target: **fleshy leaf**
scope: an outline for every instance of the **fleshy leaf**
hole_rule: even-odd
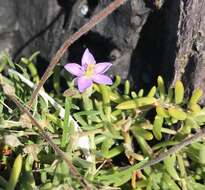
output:
[[[133,109],[137,108],[137,105],[135,101],[133,100],[130,100],[123,102],[119,104],[116,108],[119,109]]]
[[[163,123],[163,117],[156,115],[155,118],[153,126],[153,130],[154,136],[155,136],[157,140],[161,140],[162,136],[161,130]]]
[[[175,103],[178,104],[182,103],[184,96],[184,87],[181,81],[177,81],[175,87]]]
[[[165,87],[163,79],[161,76],[158,76],[157,83],[158,83],[158,87],[160,95],[160,98],[163,99],[164,99],[165,95]]]
[[[165,118],[169,118],[170,117],[168,111],[164,108],[161,106],[157,106],[156,111],[158,115],[164,117]]]
[[[169,108],[168,111],[170,115],[174,118],[178,120],[185,120],[187,115],[186,114],[181,108]]]
[[[196,104],[197,104],[201,97],[203,93],[204,92],[200,89],[196,89],[193,93],[191,98],[189,102],[189,105]]]
[[[154,96],[156,92],[156,86],[153,86],[149,92],[147,96],[150,97],[154,97]]]

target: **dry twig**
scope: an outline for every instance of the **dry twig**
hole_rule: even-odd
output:
[[[185,147],[189,145],[202,139],[203,138],[205,138],[205,128],[202,128],[200,131],[190,137],[187,138],[182,141],[178,144],[172,147],[166,151],[161,153],[156,157],[147,162],[146,164],[139,168],[139,170],[156,164],[162,161],[168,156],[172,154],[175,154],[176,153]]]
[[[44,131],[42,126],[39,123],[32,115],[25,106],[22,105],[14,95],[10,95],[6,94],[16,105],[22,112],[27,114],[33,124],[34,125],[38,128],[39,132],[43,139],[45,139],[48,143],[61,158],[66,162],[69,169],[71,173],[81,184],[86,190],[90,190],[91,189],[86,181],[79,173],[75,167],[69,159],[68,159],[66,154],[56,145],[48,134]]]

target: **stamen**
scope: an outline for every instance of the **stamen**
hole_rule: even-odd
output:
[[[85,76],[90,77],[93,75],[94,75],[94,70],[95,64],[87,64],[87,67],[85,72]]]

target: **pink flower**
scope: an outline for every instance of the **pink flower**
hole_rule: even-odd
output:
[[[73,63],[69,63],[64,66],[65,69],[69,72],[76,76],[78,88],[80,92],[84,92],[85,90],[91,86],[92,86],[93,82],[100,84],[106,84],[110,85],[113,83],[111,79],[107,76],[103,74],[110,68],[112,64],[108,62],[104,62],[96,64],[96,60],[95,59],[88,49],[86,49],[82,57],[81,62],[81,67],[79,64]]]

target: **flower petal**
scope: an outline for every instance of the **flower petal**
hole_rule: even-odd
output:
[[[75,63],[68,63],[70,64],[66,64],[64,67],[66,70],[76,76],[81,76],[83,73],[82,69],[80,65]]]
[[[83,92],[92,85],[93,81],[92,83],[92,79],[88,78],[81,76],[83,77],[79,77],[77,80],[78,86],[79,91],[82,93]]]
[[[102,74],[106,72],[112,65],[111,63],[107,62],[101,62],[103,63],[99,63],[95,65],[95,73],[98,74]]]
[[[94,82],[101,84],[109,84],[109,85],[113,84],[112,80],[110,79],[111,78],[105,75],[99,74],[97,74],[92,77],[92,78]]]
[[[96,63],[95,59],[88,49],[89,48],[87,48],[84,53],[82,57],[81,63],[83,67],[87,66],[87,64],[95,64]]]

